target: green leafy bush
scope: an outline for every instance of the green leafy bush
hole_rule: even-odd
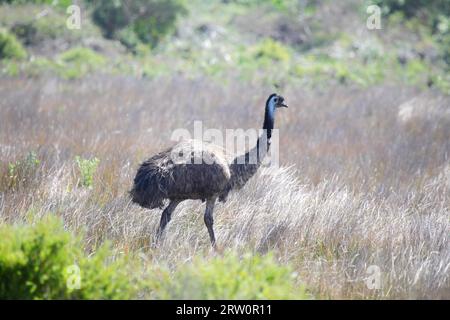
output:
[[[134,31],[135,30],[131,27],[126,27],[118,32],[116,37],[117,37],[121,44],[131,51],[131,52],[136,54],[140,45],[144,46],[143,45],[139,38]]]
[[[175,29],[175,25],[177,17],[186,11],[184,1],[180,0],[170,0],[166,1],[162,0],[117,0],[113,1],[107,0],[100,0],[96,1],[89,1],[93,7],[93,21],[101,27],[106,37],[111,38],[117,38],[128,46],[135,41],[129,32],[119,36],[120,31],[126,29],[131,30],[139,40],[153,47],[157,45],[160,40]],[[129,35],[131,39],[124,38],[125,35]]]
[[[48,215],[34,225],[0,225],[0,299],[127,299],[141,297],[163,299],[304,299],[308,298],[303,288],[297,286],[295,277],[289,268],[276,263],[271,255],[261,256],[247,255],[241,258],[232,253],[210,259],[195,258],[192,264],[183,265],[177,268],[174,273],[160,267],[152,266],[144,272],[135,259],[122,256],[115,256],[108,245],[103,245],[90,255],[83,252],[81,239],[64,230],[62,222],[52,215]]]
[[[66,78],[71,79],[79,78],[95,70],[99,69],[106,64],[106,58],[99,54],[88,48],[76,47],[60,54],[57,58],[59,64],[58,73]]]
[[[228,3],[233,3],[246,6],[255,6],[268,5],[274,8],[282,11],[291,10],[295,8],[296,8],[297,2],[294,0],[227,0]]]
[[[380,6],[385,14],[389,14],[397,12],[401,12],[408,18],[415,16],[421,15],[425,18],[429,18],[434,19],[434,16],[441,14],[450,15],[450,2],[447,0],[372,0],[371,3]]]
[[[2,72],[7,75],[10,76],[15,76],[19,75],[20,71],[20,62],[19,62],[15,60],[8,60],[3,63],[3,68]]]
[[[100,160],[96,158],[90,159],[86,159],[82,158],[78,155],[75,159],[75,161],[77,165],[81,175],[81,178],[80,185],[87,187],[92,187],[93,185],[93,178],[96,170],[100,161]]]
[[[16,189],[18,186],[28,182],[32,177],[39,165],[40,161],[37,156],[37,155],[34,151],[30,151],[27,155],[23,160],[19,160],[12,162],[8,164],[8,168],[9,188]]]
[[[25,72],[30,75],[38,75],[47,73],[52,74],[56,74],[66,79],[78,79],[94,71],[102,70],[106,66],[107,58],[88,48],[76,47],[58,55],[56,58],[51,60],[43,57],[39,57],[30,62],[25,68]]]
[[[179,267],[172,276],[166,271],[153,271],[154,278],[150,286],[153,290],[153,298],[164,299],[307,299],[304,289],[295,286],[295,277],[289,268],[276,263],[271,255],[263,256],[257,256],[247,255],[241,258],[233,254],[227,254],[223,257],[218,257],[208,260],[197,258],[190,264]]]
[[[446,64],[448,69],[450,69],[450,1],[446,0],[376,0],[372,3],[378,5],[382,8],[382,12],[387,16],[391,15],[400,14],[408,19],[416,19],[420,25],[424,25],[428,27],[434,38],[440,47],[439,50],[442,57]]]
[[[34,226],[28,225],[0,225],[0,284],[0,299],[123,299],[135,297],[136,288],[130,279],[126,260],[119,258],[109,262],[111,253],[107,246],[103,246],[94,254],[88,257],[81,251],[81,241],[65,231],[60,221],[52,216],[48,216]]]
[[[86,17],[82,16],[82,21],[81,29],[76,29],[68,28],[67,23],[69,15],[65,10],[58,10],[55,8],[48,8],[46,9],[39,5],[15,6],[7,9],[0,15],[0,19],[3,25],[13,33],[25,46],[35,46],[45,48],[47,42],[50,43],[55,40],[59,41],[64,40],[70,47],[74,47],[83,43],[83,39],[101,37],[101,31]],[[50,49],[42,51],[52,56],[55,52]],[[45,15],[38,15],[44,11]]]
[[[291,55],[288,48],[282,44],[269,38],[264,40],[260,43],[254,47],[254,56],[258,59],[268,60],[273,61],[278,61],[285,62],[289,61]]]
[[[60,0],[56,1],[52,0],[0,0],[0,4],[12,4],[16,5],[27,4],[41,4],[52,5],[56,5],[60,7],[64,7],[64,8],[72,4],[72,0]]]
[[[19,38],[20,38],[25,45],[36,45],[47,39],[55,39],[59,37],[63,37],[66,30],[66,21],[64,17],[55,15],[42,19],[35,20],[29,21],[23,21],[15,23],[10,30]]]
[[[26,58],[27,54],[21,43],[17,39],[14,35],[5,30],[0,30],[0,59],[16,59],[18,60]]]

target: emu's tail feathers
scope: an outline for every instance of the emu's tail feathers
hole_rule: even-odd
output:
[[[143,207],[151,209],[156,208],[162,208],[164,205],[164,201],[167,197],[167,188],[168,178],[161,167],[157,165],[153,159],[149,159],[140,166],[134,180],[134,185],[130,193],[133,202],[138,204]]]

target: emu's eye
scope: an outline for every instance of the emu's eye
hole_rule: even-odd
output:
[[[274,101],[276,104],[278,102],[278,98],[275,98]]]

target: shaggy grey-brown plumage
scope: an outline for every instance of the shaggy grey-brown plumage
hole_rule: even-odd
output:
[[[195,140],[189,140],[183,141],[168,149],[153,156],[141,164],[134,180],[134,186],[130,192],[133,202],[150,209],[164,207],[164,200],[170,200],[169,204],[163,211],[157,234],[158,240],[171,217],[172,213],[180,202],[187,199],[196,199],[207,200],[204,220],[207,227],[212,245],[215,246],[215,238],[213,228],[213,210],[217,197],[221,201],[225,201],[230,190],[241,188],[257,171],[270,146],[270,140],[274,123],[274,117],[275,109],[281,107],[288,107],[284,103],[284,98],[276,94],[271,94],[266,103],[263,129],[265,134],[260,136],[255,147],[245,154],[235,158],[230,164],[227,160],[227,156],[223,149],[215,145]]]
[[[223,191],[231,176],[229,167],[223,150],[214,145],[195,140],[185,140],[172,147],[153,156],[142,164],[138,170],[134,182],[134,186],[131,191],[131,195],[134,202],[146,208],[162,208],[165,199],[177,199],[181,200],[190,199],[204,199],[209,198],[218,193]]]

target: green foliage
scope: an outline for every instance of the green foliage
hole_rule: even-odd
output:
[[[45,19],[41,19],[30,21],[18,22],[13,25],[11,29],[14,34],[23,41],[24,45],[36,45],[47,39],[55,39],[59,37],[63,37],[64,32],[67,29],[65,23],[65,19],[60,19],[60,17],[46,17]]]
[[[449,16],[450,14],[450,2],[447,0],[374,0],[370,3],[380,6],[385,14],[391,14],[397,12],[401,12],[408,18],[415,16],[421,15],[425,18],[431,19],[435,19],[435,16],[441,14]]]
[[[175,1],[156,1],[147,9],[149,13],[141,18],[134,21],[133,26],[134,31],[137,36],[143,43],[147,43],[154,47],[168,34],[172,33],[175,29],[175,24],[177,16],[180,12],[183,12],[184,8],[180,1]]]
[[[255,58],[267,61],[288,62],[290,58],[290,53],[289,48],[278,42],[270,38],[264,40],[258,44],[254,48],[254,56]]]
[[[0,299],[125,299],[134,297],[136,292],[128,273],[125,259],[119,258],[113,262],[109,261],[111,253],[108,247],[104,246],[88,258],[81,250],[81,241],[65,231],[60,221],[52,216],[48,216],[34,226],[28,225],[4,225],[0,226],[0,285]]]
[[[292,61],[292,53],[290,48],[277,41],[269,38],[249,47],[241,46],[243,47],[236,48],[233,59],[237,62],[238,71],[242,78],[246,80],[254,78],[256,72],[263,72],[265,82],[272,83],[277,81],[284,77],[289,66]],[[210,65],[206,69],[209,74],[215,74],[219,75],[225,70],[230,68],[227,63]]]
[[[53,8],[46,9],[38,5],[30,6],[16,6],[5,9],[0,15],[1,23],[19,38],[24,45],[29,46],[41,46],[47,42],[54,40],[63,40],[72,47],[82,43],[82,39],[100,37],[101,33],[98,29],[88,18],[82,15],[82,29],[71,29],[67,27],[67,23],[68,15],[65,10],[57,10]],[[45,12],[45,15],[40,16],[40,12]],[[47,52],[53,55],[54,52]]]
[[[226,2],[229,2],[241,5],[248,6],[255,6],[268,5],[278,10],[283,11],[284,11],[295,8],[295,7],[297,3],[295,0],[229,0]]]
[[[95,71],[100,70],[106,66],[107,59],[103,55],[99,54],[88,48],[76,47],[60,54],[53,60],[45,58],[37,58],[32,61],[26,66],[25,71],[28,74],[34,76],[47,73],[52,74],[56,74],[66,79],[77,79]]]
[[[72,79],[76,78],[80,78],[88,73],[98,69],[105,65],[106,61],[105,57],[99,54],[88,48],[77,47],[69,50],[59,55],[57,59],[59,66],[58,70],[61,75],[66,78]]]
[[[136,54],[140,45],[142,45],[142,44],[139,38],[132,27],[126,27],[118,32],[116,36],[121,43],[123,45],[129,50],[133,53]]]
[[[430,79],[434,86],[435,86],[440,90],[448,95],[450,95],[450,74],[446,73],[448,74],[438,75],[432,75]]]
[[[15,162],[8,164],[8,168],[9,188],[15,189],[21,184],[28,182],[40,163],[40,161],[34,151],[30,151],[27,155],[23,160],[19,160]]]
[[[25,68],[25,71],[27,75],[33,76],[37,76],[43,74],[54,72],[54,73],[58,73],[58,64],[48,59],[39,57],[30,62]]]
[[[167,1],[159,0],[138,0],[134,1],[120,0],[101,0],[97,1],[89,1],[93,7],[93,21],[101,27],[106,37],[111,38],[118,38],[125,46],[134,48],[136,40],[135,37],[144,43],[148,44],[153,47],[157,45],[159,41],[174,30],[177,17],[186,11],[184,1],[180,0],[171,0]],[[127,29],[127,32],[120,31]]]
[[[19,63],[15,60],[8,60],[3,63],[3,70],[2,70],[6,75],[11,76],[16,76],[20,74],[20,67]]]
[[[150,286],[153,290],[154,298],[161,299],[307,299],[304,289],[295,287],[295,276],[288,267],[278,265],[271,255],[263,256],[257,256],[247,255],[241,258],[233,254],[227,254],[222,257],[218,257],[208,260],[197,258],[190,264],[179,267],[171,277],[168,271],[153,271],[154,277]]]
[[[450,69],[450,1],[446,0],[375,0],[374,3],[382,7],[382,11],[386,16],[400,14],[404,17],[413,21],[417,20],[419,25],[423,25],[428,27],[434,39],[439,45],[439,49],[441,56],[447,65],[447,68]]]
[[[444,60],[447,65],[447,69],[450,70],[450,15],[446,16],[440,15],[437,21],[436,26],[436,30],[434,36],[435,40],[440,46],[440,53]]]
[[[26,58],[27,54],[26,51],[21,44],[14,35],[5,30],[0,30],[0,60],[5,59],[16,59],[18,60]]]
[[[429,68],[424,62],[418,59],[414,59],[407,62],[404,72],[402,73],[406,79],[407,83],[411,83],[413,84],[417,83],[421,80],[427,75]]]
[[[65,8],[70,5],[72,4],[72,0],[60,0],[56,1],[52,0],[0,0],[0,4],[12,4],[16,5],[29,4],[37,4],[54,5]]]
[[[0,299],[128,299],[143,296],[147,298],[168,299],[308,299],[305,290],[297,286],[295,276],[288,267],[277,264],[271,255],[261,256],[246,255],[240,258],[233,253],[211,259],[195,258],[192,264],[179,266],[172,275],[167,269],[152,266],[143,273],[135,259],[122,256],[114,256],[109,246],[105,244],[89,255],[83,252],[81,239],[64,230],[63,223],[52,215],[48,215],[33,225],[0,225]]]
[[[447,74],[450,67],[450,20],[447,7],[439,0],[429,2],[414,0],[381,0],[375,1],[389,17],[386,21],[392,32],[408,30],[418,34],[419,40],[412,44],[405,42],[388,43],[374,34],[362,42],[353,35],[338,31],[330,31],[313,18],[315,10],[321,7],[321,2],[312,0],[300,6],[296,0],[230,0],[207,4],[201,1],[123,0],[86,0],[88,12],[92,12],[92,16],[83,18],[82,32],[65,28],[67,16],[59,10],[49,10],[48,14],[38,19],[33,19],[42,9],[41,5],[23,6],[8,6],[0,15],[1,23],[25,45],[39,48],[32,51],[43,53],[26,62],[10,59],[2,63],[1,72],[11,76],[22,74],[36,76],[43,74],[54,74],[67,79],[76,79],[97,71],[151,77],[180,73],[191,76],[209,76],[222,80],[230,74],[236,74],[243,82],[256,78],[267,84],[290,82],[316,86],[323,86],[334,83],[368,86],[386,81],[406,83],[417,86],[433,85],[447,93]],[[246,15],[260,5],[276,19],[287,23],[297,9],[312,10],[307,21],[313,36],[302,43],[290,46],[281,40],[274,40],[268,32],[259,35],[260,42],[248,46],[249,37],[240,37],[238,29],[228,27],[237,15]],[[183,33],[174,41],[165,41],[157,51],[151,49],[174,30],[177,16],[186,11],[187,5],[191,14],[197,16],[202,25],[195,27],[196,32],[188,36]],[[53,40],[62,39],[73,48],[55,57],[53,52],[48,52]],[[211,41],[209,33],[215,30],[209,26],[215,24],[228,32],[228,36],[217,41]],[[107,37],[117,40],[135,55],[124,55],[117,43],[100,38],[100,29],[92,25],[93,18]],[[94,39],[91,45],[99,49],[95,51],[80,47],[86,44],[85,37]],[[409,61],[399,61],[396,52],[406,52]],[[336,48],[337,55],[328,55],[331,47]],[[27,1],[8,1],[15,3],[31,3]],[[30,1],[34,3],[49,3],[44,1]],[[186,18],[189,25],[193,18]]]
[[[94,176],[100,161],[98,158],[88,159],[81,158],[80,156],[76,156],[75,161],[78,167],[81,177],[80,185],[82,186],[91,188],[93,186]]]

